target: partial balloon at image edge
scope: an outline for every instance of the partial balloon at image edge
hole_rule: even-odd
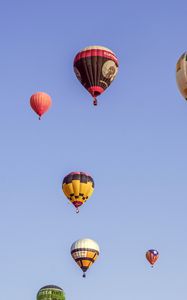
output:
[[[184,98],[186,101],[187,99],[187,52],[184,52],[179,58],[176,65],[176,80],[178,88],[181,94]]]
[[[63,289],[58,286],[51,284],[49,285],[44,286],[38,291],[37,295],[36,300],[46,300],[46,298],[52,300],[66,300],[65,294]],[[49,297],[50,295],[50,299]]]

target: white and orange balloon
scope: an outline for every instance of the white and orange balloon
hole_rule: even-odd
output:
[[[85,239],[81,239],[74,242],[71,247],[71,254],[73,258],[80,268],[82,269],[83,273],[83,277],[87,276],[85,274],[85,273],[96,260],[98,258],[100,251],[99,246],[96,241],[92,240],[93,239],[83,238]]]

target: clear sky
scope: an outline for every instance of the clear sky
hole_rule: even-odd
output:
[[[125,1],[48,0],[16,1],[1,1],[0,14],[0,92],[1,96],[0,125],[0,280],[1,299],[34,300],[37,292],[45,284],[56,284],[65,289],[67,300],[82,300],[125,299],[132,300],[185,299],[187,291],[186,279],[187,273],[186,253],[187,249],[187,188],[186,181],[187,159],[187,104],[178,91],[175,78],[175,66],[179,57],[187,48],[186,20],[187,0]],[[89,45],[101,45],[113,49],[119,60],[119,72],[115,80],[107,91],[98,98],[99,102],[98,108],[93,106],[91,97],[78,81],[74,74],[72,66],[74,57],[78,51]],[[68,205],[67,200],[61,190],[61,183],[65,175],[72,171],[84,171],[90,173],[95,181],[95,190],[93,195],[76,215],[73,205]],[[96,240],[101,248],[100,257],[87,273],[87,278],[83,280],[81,271],[70,256],[70,247],[75,240],[86,237]],[[29,106],[29,97],[38,90],[51,94],[53,105],[40,122]],[[155,247],[160,253],[160,259],[152,270],[145,258],[145,251]]]

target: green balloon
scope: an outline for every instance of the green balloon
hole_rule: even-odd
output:
[[[64,291],[60,287],[53,285],[48,285],[43,287],[38,291],[37,296],[37,300],[65,300],[65,295]]]

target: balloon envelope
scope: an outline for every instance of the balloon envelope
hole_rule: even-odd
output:
[[[48,285],[43,287],[38,291],[37,296],[37,300],[65,300],[65,294],[63,290],[59,287],[55,285]]]
[[[178,61],[176,65],[176,79],[179,90],[183,97],[187,100],[187,52],[186,52],[182,54]]]
[[[34,111],[38,114],[39,118],[46,112],[48,111],[51,106],[52,102],[51,97],[47,94],[43,92],[38,92],[34,94],[30,97],[30,105]]]
[[[92,177],[86,173],[82,172],[71,172],[71,173],[65,176],[62,183],[62,189],[67,198],[70,200],[73,205],[77,208],[87,201],[87,200],[92,194],[94,190],[94,181]]]
[[[91,265],[95,262],[99,255],[100,251],[99,246],[94,240],[86,238],[87,239],[82,239],[78,240],[72,244],[71,249],[71,254],[73,258],[82,270],[85,273]]]
[[[114,79],[118,71],[118,60],[115,54],[109,49],[105,47],[101,46],[89,46],[80,51],[75,57],[74,62],[74,71],[78,79],[81,83],[87,90],[91,94],[94,99],[94,105],[97,105],[96,97],[105,91],[110,85]]]
[[[151,249],[146,252],[146,257],[150,264],[153,266],[157,260],[159,256],[159,252],[158,251],[154,249]]]

